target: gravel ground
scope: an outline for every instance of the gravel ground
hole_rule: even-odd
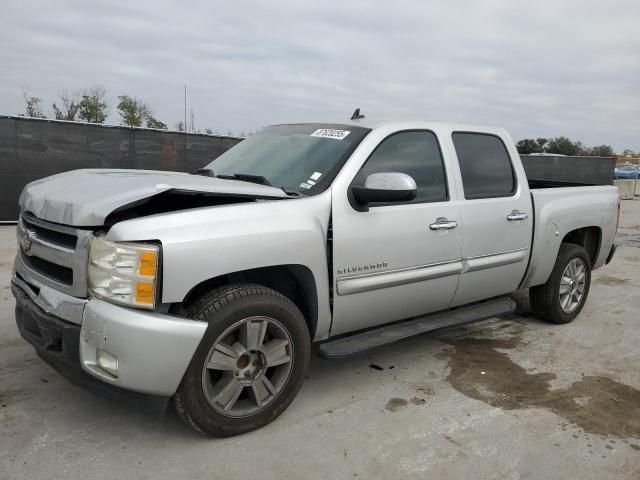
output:
[[[8,287],[15,246],[15,227],[0,228],[0,479],[170,478],[175,479],[228,478],[298,479],[399,478],[540,478],[640,479],[640,314],[640,201],[624,201],[620,238],[625,242],[610,265],[594,273],[590,298],[579,319],[567,326],[550,325],[529,317],[525,308],[518,314],[417,338],[351,360],[329,361],[313,358],[307,381],[294,403],[277,421],[259,431],[229,439],[206,439],[184,427],[171,410],[163,420],[151,418],[92,395],[68,383],[35,355],[33,348],[20,338],[13,317],[13,298]]]

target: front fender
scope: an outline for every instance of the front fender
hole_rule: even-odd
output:
[[[150,216],[118,223],[107,233],[107,239],[117,241],[159,240],[162,245],[162,303],[177,303],[182,301],[193,287],[211,278],[240,271],[270,266],[295,264],[307,267],[314,276],[318,301],[318,312],[316,340],[328,337],[331,319],[329,304],[329,281],[326,238],[331,208],[330,191],[321,195],[307,198],[257,202],[203,208]]]

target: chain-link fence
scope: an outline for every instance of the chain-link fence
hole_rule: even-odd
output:
[[[156,130],[37,119],[7,116],[0,116],[0,221],[15,221],[18,216],[18,197],[24,186],[31,181],[58,173],[81,168],[130,168],[189,172],[193,173],[241,140],[237,138]]]

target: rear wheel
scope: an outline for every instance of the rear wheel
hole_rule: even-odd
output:
[[[583,308],[589,292],[591,276],[591,264],[586,251],[582,246],[568,243],[562,243],[556,262],[548,281],[543,285],[530,288],[530,301],[532,309],[539,318],[558,324],[568,323],[575,319]]]
[[[310,358],[310,342],[305,320],[296,306],[288,299],[277,292],[259,285],[239,284],[219,288],[202,296],[187,309],[188,317],[209,322],[209,326],[185,374],[180,387],[174,398],[177,411],[185,422],[202,433],[213,436],[230,436],[256,429],[272,421],[286,409],[301,387]]]

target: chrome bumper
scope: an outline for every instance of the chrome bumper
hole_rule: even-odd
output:
[[[67,361],[78,363],[85,372],[107,384],[136,392],[164,396],[173,395],[177,389],[196,349],[207,327],[205,323],[168,315],[118,306],[98,299],[78,299],[45,287],[32,286],[15,273],[12,279],[17,311],[41,311],[38,322],[32,322],[31,332],[21,328],[22,336],[37,347],[52,353],[49,344],[58,342],[47,338],[50,332],[49,325],[55,330],[60,330],[61,326],[68,330],[79,329],[78,345],[60,349],[59,356],[67,356],[68,351],[80,352]],[[106,352],[117,359],[118,367],[117,375],[113,375],[99,367],[97,361],[98,349]]]
[[[21,257],[18,255],[15,260],[14,267],[13,283],[19,286],[32,301],[45,312],[53,315],[61,319],[72,323],[78,325],[82,324],[82,318],[85,306],[89,300],[82,298],[77,298],[60,292],[38,281],[24,263]]]
[[[84,370],[100,380],[124,388],[139,392],[160,395],[173,395],[178,387],[195,351],[207,328],[206,323],[148,311],[141,311],[116,305],[97,299],[91,299],[87,303],[84,313],[80,336],[80,361]],[[118,375],[115,377],[98,366],[97,361],[98,350],[102,350],[115,357],[118,362]]]

